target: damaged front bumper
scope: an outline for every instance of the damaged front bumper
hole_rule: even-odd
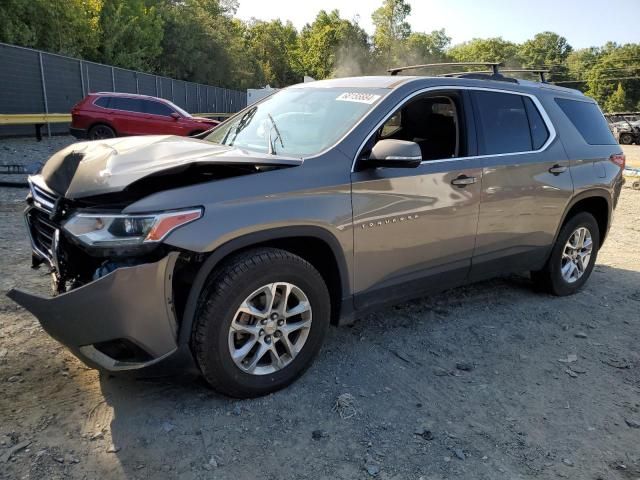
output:
[[[121,267],[96,280],[57,296],[48,298],[14,289],[7,293],[9,297],[37,317],[45,331],[68,348],[79,358],[91,367],[113,371],[139,369],[155,364],[176,352],[178,327],[173,303],[172,278],[174,267],[179,254],[172,251],[160,261],[128,267]]]

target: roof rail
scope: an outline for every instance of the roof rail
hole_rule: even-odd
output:
[[[550,69],[541,69],[535,68],[533,69],[509,69],[501,70],[502,73],[531,73],[538,74],[542,83],[547,83],[546,81],[545,74],[550,73]]]
[[[388,71],[392,76],[397,74],[402,71],[416,69],[449,66],[481,66],[490,67],[492,70],[453,72],[439,75],[445,77],[451,77],[462,76],[472,74],[477,74],[490,75],[497,77],[504,73],[531,73],[538,74],[542,83],[546,83],[545,74],[550,73],[549,69],[536,68],[528,69],[507,69],[501,70],[498,68],[504,65],[502,62],[451,62],[447,63],[439,63],[415,65],[400,67],[389,68]]]
[[[396,75],[400,72],[407,70],[411,70],[415,69],[436,67],[451,66],[478,66],[491,67],[491,72],[495,75],[499,74],[498,66],[503,66],[503,63],[499,62],[448,62],[446,63],[438,63],[414,65],[407,66],[401,67],[394,67],[387,70],[392,76]],[[473,72],[465,72],[468,73],[475,73]]]

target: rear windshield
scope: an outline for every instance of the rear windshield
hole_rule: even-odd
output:
[[[591,145],[615,145],[617,143],[610,130],[607,122],[599,108],[594,102],[577,101],[560,98],[556,98],[555,101],[573,124],[587,143]]]
[[[216,128],[206,139],[211,142],[267,153],[300,157],[318,154],[335,143],[370,110],[378,103],[387,90],[383,89],[295,87],[279,91],[262,101],[248,107]]]

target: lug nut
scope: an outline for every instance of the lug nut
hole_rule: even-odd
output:
[[[265,338],[265,342],[268,343],[270,343],[271,339],[271,336],[269,335],[268,334]]]
[[[272,320],[276,320],[278,317],[277,312],[276,314],[275,312],[271,314],[271,318]]]
[[[279,326],[283,326],[284,324],[284,319],[280,319],[279,321],[278,319],[277,325]]]
[[[267,323],[267,319],[265,318],[266,319],[262,319],[260,323],[263,325],[266,325]]]
[[[281,337],[281,333],[280,331],[276,331],[274,335],[276,338],[280,338]]]
[[[265,333],[263,329],[262,328],[259,332],[259,336],[263,336]]]

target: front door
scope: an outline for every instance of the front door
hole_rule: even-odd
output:
[[[466,157],[470,147],[467,140],[468,120],[464,113],[464,91],[431,93],[411,100],[391,116],[381,129],[375,132],[361,153],[352,177],[352,200],[353,204],[356,308],[364,308],[379,303],[411,297],[423,292],[445,288],[463,283],[469,271],[475,240],[479,207],[482,170],[478,158]],[[418,168],[387,168],[363,169],[363,159],[378,139],[391,138],[413,141],[419,144],[422,151],[423,161]]]

